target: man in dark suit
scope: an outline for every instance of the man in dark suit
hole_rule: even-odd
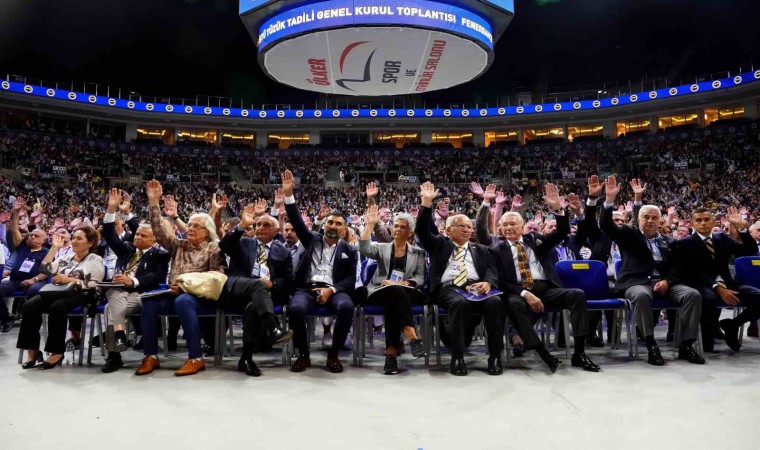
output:
[[[296,234],[293,226],[290,222],[286,221],[283,226],[283,238],[285,247],[289,250],[292,260],[292,266],[294,275],[296,269],[302,258],[304,251],[304,247],[300,242]]]
[[[691,222],[695,231],[691,236],[678,241],[677,249],[680,254],[679,265],[676,269],[679,278],[687,285],[699,291],[703,300],[701,322],[704,351],[713,351],[715,330],[721,311],[718,307],[719,301],[729,305],[737,305],[740,300],[747,306],[746,310],[735,319],[726,319],[719,324],[725,331],[725,342],[734,351],[739,351],[738,329],[744,322],[760,319],[760,290],[749,286],[740,285],[733,279],[729,267],[729,263],[732,256],[738,257],[756,254],[757,249],[755,241],[748,231],[741,214],[733,207],[729,207],[727,219],[738,230],[741,242],[734,241],[726,233],[712,234],[715,218],[711,211],[701,208],[691,213]]]
[[[243,311],[243,353],[238,364],[238,370],[250,376],[260,376],[261,372],[252,359],[255,344],[264,332],[270,344],[278,344],[286,341],[292,337],[292,331],[283,331],[274,316],[274,302],[281,304],[287,303],[293,279],[292,268],[292,259],[289,251],[282,243],[274,239],[279,227],[279,222],[272,216],[264,215],[256,219],[249,212],[243,212],[239,225],[229,232],[221,239],[219,247],[229,258],[228,278],[221,296],[227,305]],[[255,223],[255,238],[243,237],[246,228]]]
[[[585,355],[585,340],[588,333],[588,319],[585,293],[578,289],[563,289],[551,258],[554,247],[570,233],[569,219],[566,212],[561,209],[558,188],[552,184],[546,184],[544,199],[557,218],[557,228],[546,236],[535,232],[524,234],[524,219],[517,212],[507,212],[499,220],[498,224],[501,237],[491,236],[488,232],[485,220],[490,213],[490,202],[495,196],[494,189],[487,189],[477,223],[479,242],[488,244],[495,256],[499,272],[499,286],[506,298],[507,314],[523,340],[526,349],[535,349],[553,373],[561,362],[549,353],[534,331],[531,313],[543,313],[545,305],[553,308],[570,309],[575,348],[570,364],[588,371],[598,372],[600,368]]]
[[[463,358],[465,346],[465,330],[470,321],[473,312],[483,314],[488,335],[489,356],[487,372],[491,375],[500,375],[503,371],[501,360],[505,319],[505,311],[502,299],[497,295],[478,302],[470,301],[460,294],[457,289],[474,291],[481,295],[486,294],[498,283],[497,273],[494,260],[487,247],[469,242],[474,230],[470,219],[463,215],[450,216],[447,220],[446,232],[449,238],[440,235],[434,236],[431,231],[433,219],[432,205],[434,200],[440,193],[429,181],[421,186],[421,208],[415,230],[423,247],[430,255],[431,262],[430,277],[431,298],[439,305],[445,308],[449,317],[449,332],[452,357],[450,368],[450,374],[461,376],[467,375],[467,369]]]
[[[101,370],[105,373],[113,372],[124,366],[119,352],[126,351],[126,315],[138,312],[141,307],[140,293],[158,288],[159,284],[166,282],[170,255],[164,250],[154,245],[156,241],[150,225],[142,225],[138,227],[131,242],[123,241],[119,236],[115,227],[115,218],[116,208],[121,200],[118,189],[110,189],[108,201],[107,212],[103,220],[103,238],[117,257],[113,282],[124,284],[124,287],[111,288],[106,291],[108,302],[105,312],[107,322],[106,345],[109,352],[105,365]]]
[[[326,367],[329,372],[338,373],[343,372],[343,366],[338,357],[340,350],[344,345],[352,324],[354,305],[352,298],[355,288],[358,263],[358,250],[339,237],[346,233],[346,218],[342,213],[335,211],[328,214],[324,223],[324,235],[309,230],[303,220],[294,198],[295,179],[290,171],[286,170],[282,175],[282,186],[286,211],[288,218],[305,250],[302,258],[296,269],[294,280],[297,289],[290,302],[287,311],[290,325],[294,332],[294,345],[299,351],[299,356],[290,369],[294,372],[301,372],[311,366],[309,350],[306,333],[306,316],[318,306],[324,306],[333,310],[337,317],[332,345],[328,351]]]
[[[660,234],[658,230],[661,214],[658,207],[651,205],[642,205],[638,215],[638,228],[616,225],[613,219],[613,209],[615,200],[621,189],[614,177],[608,177],[605,184],[606,198],[600,221],[600,227],[619,247],[622,259],[616,286],[633,305],[635,319],[643,334],[648,350],[648,363],[659,367],[665,364],[654,337],[654,318],[650,307],[656,294],[680,305],[679,315],[680,329],[678,359],[683,359],[695,364],[704,364],[704,360],[691,345],[696,341],[702,307],[702,299],[698,291],[681,283],[672,268],[677,265],[678,254],[673,249],[674,239]]]

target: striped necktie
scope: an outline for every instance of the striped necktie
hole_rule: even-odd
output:
[[[704,242],[708,251],[713,259],[715,258],[715,250],[713,242],[711,236],[704,240]]]
[[[518,266],[519,270],[522,280],[522,287],[527,290],[530,290],[533,286],[534,283],[527,255],[523,247],[519,241],[515,241],[513,246],[516,250],[518,257]]]
[[[465,262],[466,245],[461,246],[457,246],[456,252],[454,258],[454,260],[460,263],[460,269],[459,273],[453,281],[453,285],[459,287],[464,286],[467,281],[467,270]]]
[[[137,250],[129,262],[124,272],[125,275],[129,276],[133,274],[136,270],[139,261],[143,255],[143,250]]]
[[[266,248],[265,244],[259,244],[258,249],[258,263],[260,267],[265,266],[267,265],[267,261]]]

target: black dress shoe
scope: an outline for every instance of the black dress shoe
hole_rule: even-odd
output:
[[[101,336],[103,335],[97,335],[92,338],[92,346],[95,348],[99,348],[101,345]]]
[[[330,356],[328,355],[326,363],[326,368],[329,372],[334,373],[342,373],[344,370],[343,364],[342,364],[337,356]]]
[[[6,333],[10,332],[13,329],[15,321],[13,318],[0,322],[0,332],[2,333]]]
[[[562,362],[551,354],[547,354],[547,356],[543,357],[542,355],[542,359],[552,373],[555,373]]]
[[[49,363],[48,361],[43,361],[41,365],[38,367],[42,370],[48,370],[53,369],[57,366],[63,365],[62,364],[64,359],[64,355],[61,355],[57,362],[53,363]]]
[[[425,356],[426,354],[425,350],[424,345],[421,339],[413,339],[410,343],[412,354],[415,358],[419,358]]]
[[[705,338],[703,335],[703,351],[706,353],[714,353],[715,341],[711,338]]]
[[[137,351],[143,350],[144,346],[142,338],[142,336],[137,343],[133,346],[133,349]]]
[[[490,375],[500,375],[503,373],[503,369],[502,365],[501,358],[497,357],[489,357],[488,362],[488,366],[487,373]]]
[[[116,336],[114,340],[114,351],[119,353],[123,352],[127,350],[127,343],[126,338],[118,336]]]
[[[686,360],[693,364],[705,364],[705,360],[701,357],[691,345],[679,347],[678,356],[678,360]]]
[[[450,369],[450,374],[457,376],[467,376],[468,372],[463,358],[453,358],[451,362]]]
[[[674,333],[668,332],[666,335],[666,343],[670,343],[674,342]]]
[[[106,361],[104,366],[101,368],[101,372],[106,373],[111,373],[116,371],[123,367],[123,359],[119,356],[111,356],[110,354]]]
[[[735,352],[740,351],[741,343],[738,338],[739,331],[739,327],[735,324],[733,320],[729,319],[724,319],[719,322],[719,327],[723,330],[725,337],[725,343]]]
[[[587,337],[587,343],[590,347],[599,348],[604,347],[604,341],[601,337],[594,335],[595,336],[591,336]]]
[[[262,375],[262,372],[252,360],[240,359],[238,365],[238,371],[245,372],[246,375],[254,377],[258,377]]]
[[[524,356],[525,352],[525,347],[523,343],[516,343],[518,344],[513,344],[512,351],[514,357],[517,358]]]
[[[202,348],[201,346],[201,351],[202,351],[205,357],[215,356],[215,352],[214,347],[208,344],[203,344]]]
[[[270,333],[270,338],[272,345],[273,345],[285,342],[291,339],[293,335],[293,331],[291,330],[286,331],[279,328],[274,328]]]
[[[43,362],[42,352],[38,351],[37,352],[35,358],[32,359],[22,364],[22,369],[29,369],[34,368],[38,366],[38,364]]]
[[[383,374],[388,375],[393,375],[398,373],[397,357],[391,356],[386,356]]]
[[[290,370],[293,372],[303,372],[307,368],[311,367],[310,356],[301,356],[298,357],[292,365]]]
[[[591,361],[585,353],[577,353],[572,355],[571,362],[572,367],[579,367],[586,371],[595,372],[600,372],[600,367]]]
[[[665,362],[661,354],[659,347],[655,345],[648,349],[648,364],[656,366],[664,366]]]
[[[714,339],[719,340],[725,340],[725,335],[723,331],[719,328],[717,328],[714,332]]]

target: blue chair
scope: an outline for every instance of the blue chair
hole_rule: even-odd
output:
[[[760,289],[760,257],[754,256],[750,257],[744,257],[736,258],[734,262],[735,270],[735,280],[741,285],[746,285]],[[744,334],[744,326],[741,327],[740,334],[740,340],[743,340]],[[737,315],[739,311],[737,309],[734,314]],[[757,324],[760,328],[760,319]]]
[[[629,304],[627,300],[614,297],[610,292],[606,265],[599,261],[590,260],[586,261],[558,261],[555,266],[558,275],[565,288],[574,288],[583,290],[587,297],[587,307],[589,311],[605,311],[610,310],[615,311],[615,319],[612,324],[608,324],[612,329],[613,341],[610,348],[617,349],[618,339],[617,326],[620,319],[629,308]],[[626,321],[628,341],[631,342],[631,335],[630,320]],[[633,357],[633,351],[629,346],[629,354]]]

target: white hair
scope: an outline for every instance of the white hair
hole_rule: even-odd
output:
[[[652,211],[656,211],[658,215],[658,216],[662,216],[660,208],[654,205],[643,205],[639,211],[638,216],[639,221],[641,222],[643,217],[646,212]]]
[[[411,214],[407,213],[399,213],[395,215],[394,220],[402,220],[406,222],[410,230],[415,230],[416,223],[415,220]]]
[[[520,223],[524,225],[525,222],[523,217],[517,212],[512,211],[508,211],[502,215],[499,221],[500,222],[506,219],[510,218],[514,218],[518,219],[518,223]]]
[[[749,228],[750,231],[754,231],[758,229],[760,229],[760,221],[756,221],[758,222],[753,223]]]
[[[457,214],[451,216],[447,218],[446,223],[446,228],[451,228],[454,224],[454,222],[457,217],[463,217],[469,220],[471,220],[466,215],[462,214]]]
[[[204,225],[208,232],[209,236],[209,240],[213,242],[214,241],[218,240],[218,236],[216,230],[216,226],[213,219],[209,214],[205,213],[194,213],[188,220],[189,224],[193,219],[200,218],[204,219]]]

